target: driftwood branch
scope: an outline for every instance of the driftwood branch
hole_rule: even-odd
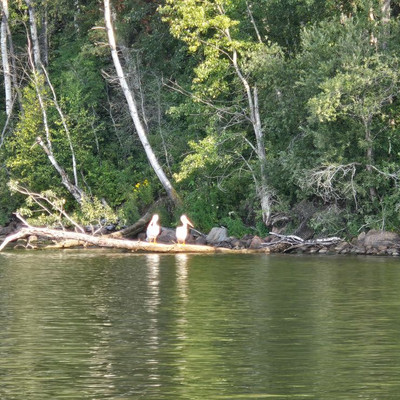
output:
[[[237,253],[241,251],[223,248],[216,248],[211,246],[184,244],[186,245],[174,244],[162,244],[114,238],[107,236],[96,236],[75,232],[29,226],[21,228],[18,232],[6,237],[0,247],[0,252],[10,243],[16,240],[32,236],[42,237],[58,241],[73,241],[74,246],[80,245],[83,246],[91,245],[99,247],[121,249],[128,250],[134,252],[176,253]],[[245,250],[244,252],[253,252]],[[56,247],[63,247],[62,245]],[[66,247],[70,247],[68,244]]]
[[[293,235],[283,235],[272,232],[268,233],[279,238],[279,243],[285,243],[293,245],[316,245],[329,246],[343,241],[343,239],[336,237],[323,238],[319,239],[305,240],[297,236]],[[274,244],[278,243],[275,240]]]
[[[286,247],[280,251],[286,253],[290,252],[297,249],[306,249],[309,247],[316,246],[320,248],[326,247],[337,244],[344,240],[338,237],[320,238],[322,239],[305,240],[297,236],[293,235],[283,235],[272,232],[269,234],[275,236],[279,239],[268,244],[268,246],[282,245]]]

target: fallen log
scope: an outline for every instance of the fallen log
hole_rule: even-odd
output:
[[[243,251],[224,248],[217,248],[210,246],[186,244],[166,244],[152,243],[115,238],[107,236],[96,236],[82,233],[29,226],[22,228],[14,234],[7,236],[0,246],[0,252],[10,243],[19,239],[32,236],[36,236],[59,241],[67,241],[69,248],[72,240],[75,246],[85,246],[90,245],[108,248],[122,249],[137,252],[175,253],[251,253],[256,252],[251,250],[243,250]],[[268,250],[264,249],[258,252],[268,252]],[[63,247],[61,243],[58,248]],[[47,246],[50,248],[53,246]]]
[[[136,223],[116,232],[111,233],[109,236],[113,238],[121,238],[125,237],[134,236],[145,229],[145,228],[150,221],[153,215],[152,211],[149,211],[139,219]]]

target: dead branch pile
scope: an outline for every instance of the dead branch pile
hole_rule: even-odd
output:
[[[338,244],[344,240],[338,237],[321,238],[305,240],[295,235],[284,235],[275,233],[270,231],[270,235],[277,237],[278,239],[272,242],[268,243],[268,246],[276,246],[282,244],[290,245],[282,252],[289,252],[295,249],[308,247],[312,246],[323,247],[327,247]]]

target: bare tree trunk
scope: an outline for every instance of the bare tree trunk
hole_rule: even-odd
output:
[[[381,8],[382,16],[382,22],[384,23],[388,23],[390,20],[391,14],[391,10],[390,6],[391,2],[390,0],[381,0],[381,4],[382,4]]]
[[[51,149],[48,148],[41,138],[42,137],[37,137],[36,141],[39,146],[43,149],[47,156],[49,160],[60,176],[63,184],[66,188],[79,204],[81,204],[83,200],[86,196],[84,192],[78,187],[71,182],[68,175],[65,171],[58,163]]]
[[[104,0],[104,11],[105,23],[108,36],[108,39],[115,68],[118,76],[119,82],[126,99],[132,119],[140,140],[143,146],[149,161],[158,178],[166,191],[169,197],[175,205],[179,206],[182,201],[165,174],[148,140],[146,131],[138,113],[137,105],[133,95],[127,83],[127,81],[119,59],[111,18],[110,4],[109,0]]]
[[[256,142],[256,152],[259,163],[260,177],[257,182],[257,193],[260,199],[262,215],[263,220],[266,225],[270,225],[272,202],[272,197],[271,192],[268,186],[266,171],[267,161],[264,141],[264,137],[259,110],[258,93],[257,87],[252,88],[249,82],[243,74],[238,63],[238,55],[236,49],[232,49],[232,54],[231,61],[235,70],[236,74],[242,83],[246,93],[250,119],[255,136]],[[225,32],[228,39],[231,40],[230,30],[227,28]],[[224,15],[225,13],[222,7],[218,6],[220,14]]]
[[[373,142],[371,137],[370,126],[370,122],[364,121],[365,133],[365,139],[368,145],[366,152],[367,164],[366,169],[368,173],[372,174],[372,166],[374,163],[374,159]],[[371,201],[374,201],[377,197],[377,193],[376,188],[371,186],[369,189]]]
[[[41,40],[42,46],[43,52],[42,50],[43,65],[47,67],[49,62],[49,56],[48,51],[49,53],[48,38],[48,21],[47,6],[45,3],[44,8],[45,6],[44,14],[42,18],[42,19]]]
[[[246,3],[247,11],[249,15],[251,22],[253,26],[259,43],[262,43],[262,39],[255,21],[253,15],[251,8],[251,4],[246,0]]]
[[[80,16],[81,12],[80,3],[79,5],[79,0],[74,0],[74,10],[75,8],[74,17],[74,26],[78,35],[80,32],[80,30],[78,22],[78,17]]]
[[[41,63],[40,47],[38,34],[37,29],[37,25],[36,21],[35,10],[32,4],[32,0],[25,0],[26,5],[27,3],[28,8],[29,18],[30,30],[32,42],[33,50],[33,56],[35,68],[39,72],[41,67],[42,61]]]
[[[391,9],[390,4],[391,6],[391,1],[389,0],[381,0],[381,5],[382,21],[384,28],[383,27],[384,32],[384,36],[382,46],[383,50],[387,48],[387,43],[386,39],[387,39],[390,33],[390,26],[389,24],[391,16]]]
[[[17,79],[17,73],[16,60],[13,43],[12,37],[9,25],[8,1],[9,0],[1,0],[6,7],[3,6],[6,11],[6,24],[5,24],[7,36],[7,47],[9,58],[11,62],[11,68],[10,72],[12,83],[12,90],[16,93],[19,105],[20,110],[23,114],[22,100],[22,96],[20,88]]]
[[[34,70],[34,80],[35,88],[40,107],[42,112],[43,119],[43,123],[46,136],[46,140],[47,146],[40,137],[37,137],[36,142],[43,149],[47,156],[49,160],[60,176],[63,184],[79,204],[82,204],[83,199],[87,198],[85,193],[76,185],[73,184],[70,180],[67,173],[65,171],[58,163],[54,155],[53,151],[52,144],[48,122],[46,107],[42,97],[40,85],[38,81],[38,75]]]
[[[256,142],[256,150],[260,171],[260,177],[258,181],[258,187],[257,191],[260,199],[263,220],[266,225],[270,225],[272,199],[271,192],[268,186],[266,173],[267,161],[265,149],[264,136],[259,112],[258,93],[257,87],[251,88],[248,81],[243,75],[240,70],[237,63],[237,55],[235,49],[234,51],[233,60],[235,69],[238,76],[241,80],[246,91],[251,123],[254,131]]]
[[[267,160],[264,141],[264,136],[261,124],[260,114],[259,114],[258,91],[256,86],[253,90],[254,102],[254,108],[252,112],[254,115],[254,130],[256,138],[257,148],[257,153],[260,165],[260,174],[259,195],[261,202],[262,217],[265,224],[268,225],[270,224],[271,213],[272,197],[271,192],[268,186],[267,177]]]
[[[1,0],[2,8],[1,31],[1,52],[3,71],[4,76],[5,98],[5,106],[7,117],[11,114],[13,104],[12,93],[12,82],[10,69],[9,58],[9,53],[7,43],[7,39],[8,15],[9,17],[8,8],[8,0]]]
[[[51,82],[48,74],[45,68],[43,66],[43,71],[46,77],[47,82],[50,88],[53,95],[53,101],[56,108],[60,116],[67,138],[71,152],[72,164],[73,173],[74,177],[74,183],[77,188],[78,186],[78,182],[77,167],[75,153],[73,145],[72,140],[66,120],[64,115],[58,102],[56,94],[53,86]]]

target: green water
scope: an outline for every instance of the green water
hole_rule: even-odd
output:
[[[82,250],[76,251],[0,253],[0,399],[42,400],[47,399],[143,399],[147,400],[234,399],[305,399],[332,400],[347,399],[396,400],[400,398],[400,260],[392,258],[242,255],[144,255]]]

